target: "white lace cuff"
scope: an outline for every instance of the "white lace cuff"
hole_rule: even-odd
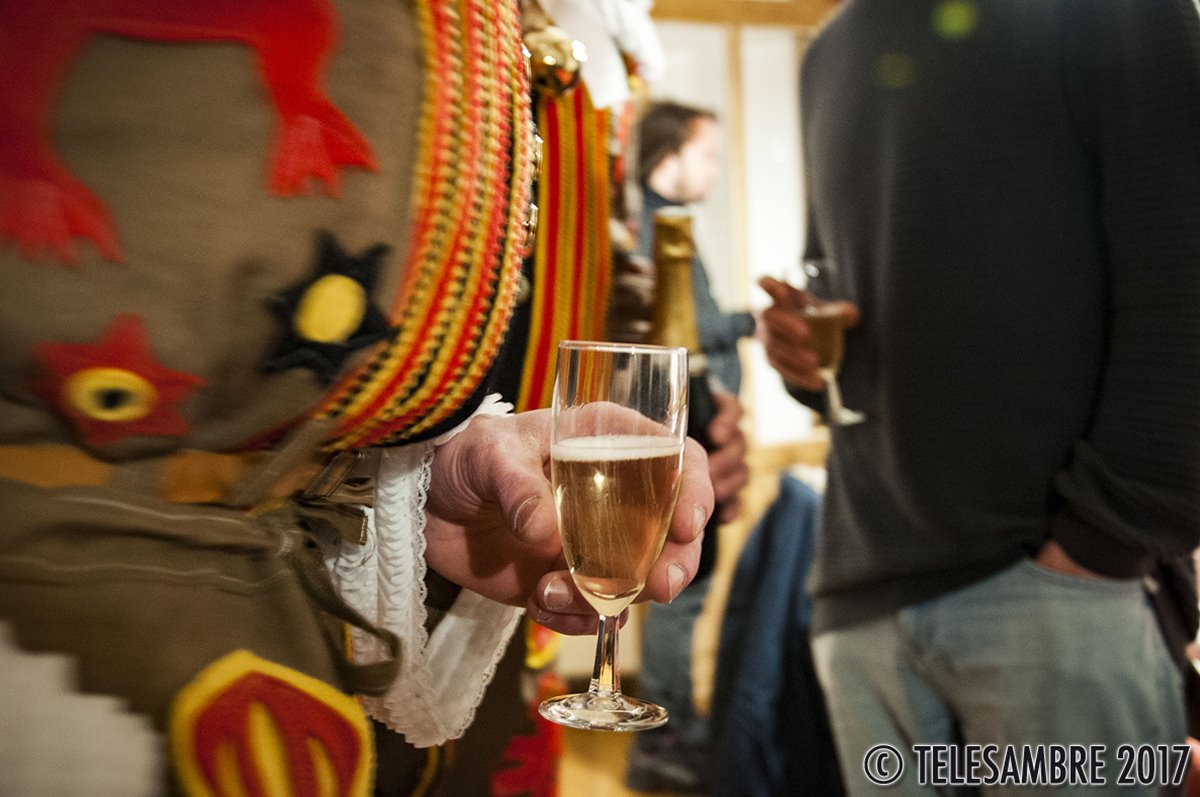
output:
[[[433,439],[434,446],[443,445],[466,428],[472,419],[479,416],[505,416],[513,413],[514,405],[508,402],[503,401],[499,394],[488,394],[482,401],[469,418],[450,430]]]
[[[420,748],[435,745],[464,734],[524,610],[499,604],[464,589],[430,638],[425,629],[425,506],[434,448],[462,429],[457,429],[437,440],[383,450],[373,512],[369,512],[368,541],[363,547],[344,542],[326,558],[340,596],[368,619],[398,635],[402,645],[400,674],[385,695],[363,699],[367,712]],[[375,661],[384,655],[380,641],[356,629],[351,629],[355,661]],[[512,408],[489,397],[474,414],[506,414]]]

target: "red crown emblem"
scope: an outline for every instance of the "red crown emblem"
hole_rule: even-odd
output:
[[[364,797],[370,793],[373,764],[373,747],[368,721],[357,701],[319,680],[239,649],[212,663],[178,694],[172,707],[170,730],[172,755],[178,779],[188,797],[259,797],[284,793],[302,797]]]

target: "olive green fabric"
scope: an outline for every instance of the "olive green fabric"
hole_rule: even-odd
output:
[[[12,624],[19,644],[28,650],[69,653],[78,661],[81,690],[125,697],[133,710],[150,716],[159,728],[164,728],[171,700],[205,665],[239,648],[333,684],[340,683],[338,663],[330,643],[343,639],[342,623],[310,602],[289,556],[305,544],[302,532],[224,509],[171,504],[109,488],[41,489],[0,479],[0,502],[7,516],[0,526],[0,616]]]

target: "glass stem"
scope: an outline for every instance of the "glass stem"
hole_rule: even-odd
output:
[[[620,694],[619,674],[617,668],[617,659],[618,617],[600,615],[597,637],[597,646],[592,677],[589,688],[589,693],[603,695]]]
[[[831,372],[826,379],[827,395],[827,400],[829,408],[829,415],[835,418],[843,414],[845,411],[836,376]]]

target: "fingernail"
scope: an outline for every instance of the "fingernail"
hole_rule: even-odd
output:
[[[524,537],[525,525],[537,507],[539,502],[537,496],[531,496],[520,504],[514,516],[513,522],[514,530],[519,537]]]
[[[548,609],[555,611],[564,608],[570,604],[572,599],[570,588],[562,577],[553,577],[546,585],[543,592],[543,605]]]
[[[694,535],[699,535],[704,529],[708,518],[708,514],[703,507],[696,505],[694,509],[694,514],[693,531]]]
[[[668,581],[670,593],[670,601],[673,601],[684,587],[686,579],[686,572],[682,566],[678,564],[671,564],[668,568]]]

